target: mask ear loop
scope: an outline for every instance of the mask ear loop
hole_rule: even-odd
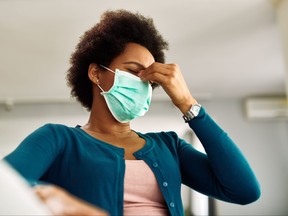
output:
[[[102,92],[104,92],[103,88],[98,84],[96,84]]]
[[[100,66],[109,71],[115,73],[114,71],[109,68],[104,66],[104,65],[99,64]]]
[[[109,68],[103,65],[100,64],[98,65],[105,69],[115,74],[115,72]],[[99,88],[102,92],[105,92],[101,86],[97,83],[96,83]]]

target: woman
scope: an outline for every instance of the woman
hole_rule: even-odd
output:
[[[112,215],[184,215],[180,194],[182,183],[201,193],[224,201],[241,204],[247,204],[259,199],[260,189],[256,178],[247,161],[234,143],[227,135],[211,118],[191,94],[182,76],[180,68],[175,64],[165,64],[163,51],[168,48],[168,44],[157,31],[151,19],[123,10],[105,12],[99,23],[83,35],[71,58],[71,66],[67,75],[72,95],[91,113],[87,124],[73,128],[64,125],[46,124],[31,134],[5,159],[28,180],[44,181],[58,186],[87,202],[100,207]],[[150,133],[144,134],[131,130],[129,122],[138,116],[142,116],[148,111],[151,99],[152,89],[159,85],[163,88],[175,106],[182,112],[185,121],[198,137],[204,146],[206,154],[200,153],[173,132]]]

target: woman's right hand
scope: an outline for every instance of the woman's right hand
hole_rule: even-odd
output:
[[[53,214],[59,216],[59,215],[64,216],[73,216],[77,215],[88,216],[108,216],[109,214],[105,211],[90,204],[68,193],[68,192],[61,188],[54,185],[38,185],[34,187],[35,194],[41,199],[51,212]]]
[[[184,114],[190,109],[192,105],[197,103],[196,99],[192,96],[184,78],[181,71],[180,67],[176,64],[164,64],[157,62],[155,62],[147,68],[139,73],[139,77],[144,81],[150,81],[155,82],[160,84],[176,107],[178,107],[180,111]]]

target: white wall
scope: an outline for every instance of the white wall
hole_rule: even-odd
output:
[[[287,183],[288,181],[288,134],[288,121],[272,121],[252,122],[245,119],[242,102],[234,100],[224,100],[222,101],[200,101],[206,108],[206,109],[216,120],[231,136],[239,146],[247,157],[259,180],[262,187],[262,197],[256,202],[246,206],[241,206],[232,204],[228,204],[220,201],[217,202],[217,211],[219,215],[288,215],[288,205],[287,207],[288,193]],[[5,111],[0,105],[0,154],[4,155],[14,149],[23,138],[41,125],[49,122],[66,124],[72,126],[85,124],[89,114],[78,105],[72,103],[70,104],[49,104],[27,105],[19,105],[9,112]],[[142,131],[143,132],[150,131],[173,130],[179,133],[180,136],[184,136],[187,126],[182,120],[181,113],[177,110],[169,103],[162,102],[152,103],[150,111],[145,117],[137,119],[132,125],[133,129]],[[187,206],[187,194],[184,194],[184,202]]]

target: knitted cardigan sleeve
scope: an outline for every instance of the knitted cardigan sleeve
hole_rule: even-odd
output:
[[[206,155],[194,149],[191,144],[186,143],[184,140],[179,139],[178,144],[178,154],[183,183],[199,192],[224,201],[240,204],[247,204],[257,200],[260,196],[260,186],[247,160],[227,133],[220,128],[205,111],[202,107],[198,117],[193,119],[189,123],[189,125],[199,139],[205,149]]]
[[[31,184],[35,184],[46,171],[55,160],[60,155],[63,150],[64,146],[58,138],[57,133],[52,125],[53,124],[46,124],[33,132],[24,139],[17,147],[14,151],[7,155],[4,159],[6,161],[11,165]]]

